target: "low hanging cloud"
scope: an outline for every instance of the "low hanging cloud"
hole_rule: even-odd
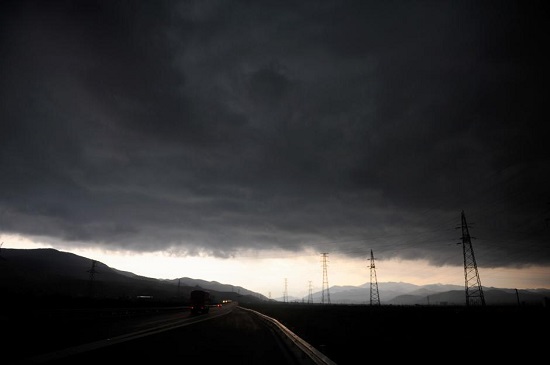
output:
[[[427,259],[435,265],[460,264],[461,210],[465,210],[479,262],[486,266],[550,265],[549,229],[550,207],[550,163],[544,89],[547,72],[541,46],[548,27],[537,2],[430,3],[350,1],[285,3],[200,1],[125,3],[107,1],[73,2],[8,1],[1,4],[0,163],[0,232],[35,236],[65,245],[91,246],[144,252],[163,250],[185,255],[207,254],[222,257],[238,256],[241,250],[315,250],[367,257],[373,249],[379,258]]]

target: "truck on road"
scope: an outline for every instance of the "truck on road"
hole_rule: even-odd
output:
[[[209,292],[199,289],[191,291],[190,296],[191,310],[191,314],[195,315],[196,314],[203,314],[209,312],[210,304],[210,296]]]

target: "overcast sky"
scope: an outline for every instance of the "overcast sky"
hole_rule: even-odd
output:
[[[548,12],[536,1],[18,1],[0,2],[0,232],[81,248],[91,247],[188,256],[239,257],[239,253],[278,250],[298,253],[307,250],[368,259],[371,248],[379,259],[422,259],[436,266],[461,264],[461,210],[466,214],[478,264],[486,268],[550,265],[550,160],[547,87]]]

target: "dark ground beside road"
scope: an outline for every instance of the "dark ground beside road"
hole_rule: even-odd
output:
[[[332,305],[277,302],[273,303],[241,304],[247,308],[252,309],[274,318],[339,365],[365,363],[374,360],[396,360],[405,358],[435,361],[443,353],[442,359],[449,360],[449,356],[464,360],[475,355],[483,355],[490,356],[491,360],[509,360],[516,358],[523,363],[539,362],[540,351],[546,348],[550,314],[550,308],[542,306],[493,306],[477,307],[455,306],[379,306],[357,305]]]

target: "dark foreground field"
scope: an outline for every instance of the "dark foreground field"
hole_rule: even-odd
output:
[[[241,304],[247,308],[253,309],[276,319],[338,364],[349,364],[366,363],[370,360],[395,360],[410,357],[410,361],[419,360],[430,362],[453,361],[468,361],[480,355],[493,361],[517,359],[524,363],[539,362],[539,355],[546,349],[548,336],[550,308],[539,306],[535,307],[497,306],[476,307],[426,306],[369,306],[305,304],[295,303],[264,303],[260,304]]]
[[[467,361],[483,358],[492,363],[513,360],[523,364],[538,363],[545,357],[548,335],[550,308],[542,306],[488,306],[484,307],[446,306],[399,306],[331,305],[269,302],[243,303],[239,306],[254,310],[274,318],[339,365],[348,364],[361,364],[379,360],[402,361],[406,359],[431,363]],[[187,316],[182,310],[156,313],[138,307],[123,316],[100,315],[106,310],[93,310],[87,318],[88,311],[82,308],[57,312],[54,307],[43,312],[20,307],[3,308],[0,322],[3,332],[3,360],[7,360],[31,356],[115,336],[166,316]],[[184,328],[166,343],[178,343],[183,350],[191,350],[192,341],[185,340],[184,332],[203,331],[209,337],[204,352],[214,354],[232,347],[241,355],[230,357],[224,364],[245,364],[244,357],[258,351],[259,346],[255,345],[249,340],[243,323],[235,323],[236,331],[229,336],[220,329],[223,322],[218,319]],[[145,354],[159,356],[160,352],[145,344],[141,350]],[[223,321],[236,318],[227,316]],[[134,364],[147,363],[136,360]],[[191,352],[186,358],[192,358]]]

